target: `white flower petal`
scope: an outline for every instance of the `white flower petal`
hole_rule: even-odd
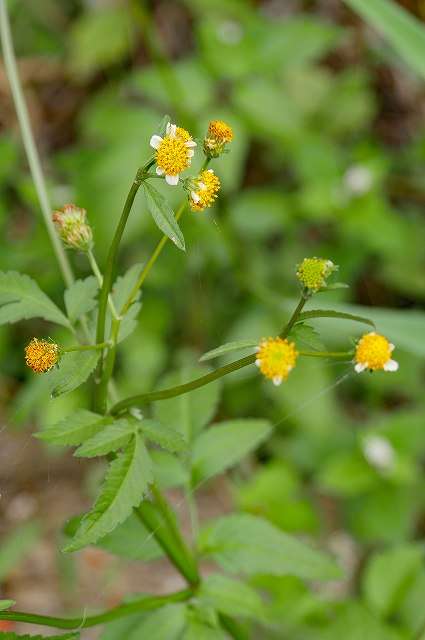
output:
[[[174,176],[168,175],[166,175],[165,179],[168,184],[174,186],[178,184],[179,178],[179,174],[178,174]]]
[[[189,158],[193,157],[195,152],[194,151],[193,149],[189,149],[188,152],[188,156]]]
[[[151,145],[154,149],[158,149],[160,144],[163,140],[164,139],[157,135],[155,135],[151,137],[150,142],[150,147]]]
[[[255,346],[254,349],[255,353],[256,352],[260,351],[261,347],[259,346]]]
[[[392,352],[394,350],[395,346],[394,344],[390,343],[389,342],[390,351]]]
[[[361,373],[362,372],[366,369],[368,368],[368,363],[358,363],[356,364],[355,364],[354,368],[357,373]]]
[[[176,125],[174,124],[168,123],[166,129],[166,133],[172,138],[174,138],[176,133]]]
[[[163,169],[162,169],[159,167],[157,167],[156,170],[156,174],[159,175],[163,175]]]
[[[199,189],[202,190],[207,190],[207,188],[205,184],[201,182],[199,182],[198,185]]]
[[[279,386],[282,382],[282,376],[277,376],[273,378],[273,383],[275,386]]]
[[[200,201],[200,197],[196,192],[192,191],[191,192],[191,198],[195,203],[196,204]]]
[[[196,147],[197,145],[198,144],[194,141],[188,141],[184,143],[186,147]]]
[[[258,359],[258,357],[255,361],[255,365],[258,367],[262,366],[261,365],[261,359]]]
[[[385,371],[392,372],[397,371],[399,366],[397,362],[393,360],[389,360],[383,367]]]

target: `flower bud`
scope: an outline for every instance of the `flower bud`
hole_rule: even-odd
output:
[[[220,188],[220,182],[212,169],[207,169],[197,176],[185,180],[184,187],[189,194],[189,202],[193,211],[203,211],[206,207],[210,207],[211,205],[217,197],[217,193]]]
[[[301,264],[297,266],[296,274],[300,282],[310,295],[316,292],[321,288],[326,286],[325,279],[334,271],[338,270],[338,266],[334,265],[332,261],[315,257],[311,258],[305,258]]]
[[[209,125],[207,134],[204,140],[203,147],[205,155],[210,158],[215,158],[222,154],[225,148],[225,145],[233,139],[232,127],[221,121],[217,120],[210,123]]]
[[[63,206],[61,210],[53,212],[53,222],[56,230],[61,239],[66,246],[77,251],[81,251],[86,252],[92,248],[93,244],[93,236],[91,228],[86,219],[86,210],[79,208],[72,204],[68,204]]]

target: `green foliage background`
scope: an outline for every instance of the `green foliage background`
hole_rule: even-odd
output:
[[[149,153],[149,141],[164,113],[202,139],[209,121],[220,118],[232,125],[235,136],[228,155],[213,166],[223,185],[217,203],[204,214],[185,213],[181,225],[186,239],[186,255],[169,245],[145,283],[138,327],[121,346],[117,387],[121,396],[152,390],[162,375],[182,365],[194,365],[201,354],[225,342],[276,335],[298,296],[294,268],[305,256],[323,256],[340,265],[340,277],[351,289],[322,294],[319,306],[368,315],[396,346],[397,374],[356,375],[350,365],[301,360],[287,382],[277,389],[246,369],[224,380],[223,399],[216,412],[220,422],[247,416],[270,419],[275,429],[251,461],[230,475],[229,482],[237,510],[263,515],[280,528],[329,546],[345,563],[344,542],[357,550],[355,567],[347,565],[349,579],[337,593],[311,590],[300,578],[263,577],[253,581],[271,596],[267,614],[275,628],[260,637],[405,640],[415,638],[425,619],[423,609],[424,463],[425,247],[423,162],[425,147],[422,82],[397,53],[340,3],[287,3],[208,0],[85,4],[75,1],[38,0],[32,3],[10,2],[16,43],[29,104],[55,207],[71,201],[85,208],[94,229],[98,259],[102,266],[134,171]],[[0,225],[3,240],[0,267],[30,274],[62,309],[61,288],[16,129],[10,125],[0,135]],[[2,395],[14,428],[24,428],[32,415],[48,426],[86,400],[88,392],[81,389],[48,403],[39,402],[47,390],[46,380],[24,369],[23,348],[34,335],[48,335],[49,324],[34,321],[0,329]],[[139,194],[124,239],[120,272],[135,262],[146,262],[160,237]],[[359,334],[359,327],[347,321],[311,320],[331,351]],[[380,435],[393,447],[394,461],[389,470],[372,465],[363,454],[367,437]],[[82,256],[71,256],[80,278],[90,275]],[[176,612],[163,609],[164,625]],[[174,208],[182,196],[176,189]]]

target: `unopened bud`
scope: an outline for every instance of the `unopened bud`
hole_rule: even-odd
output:
[[[334,271],[338,270],[338,266],[333,263],[332,261],[325,259],[315,257],[313,258],[305,258],[301,264],[297,266],[296,274],[303,287],[308,290],[311,294],[326,286],[325,279]]]
[[[91,228],[86,219],[86,210],[79,208],[72,204],[68,204],[63,206],[61,210],[53,212],[53,223],[58,234],[66,246],[77,251],[87,251],[91,249],[93,245],[93,236]]]

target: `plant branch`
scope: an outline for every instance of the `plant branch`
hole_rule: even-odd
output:
[[[60,629],[77,629],[90,627],[120,618],[162,607],[166,604],[185,601],[192,597],[193,593],[192,589],[186,589],[164,596],[151,596],[145,597],[126,603],[120,605],[103,613],[91,616],[74,618],[62,618],[15,611],[0,611],[0,620],[8,620],[48,626]]]

